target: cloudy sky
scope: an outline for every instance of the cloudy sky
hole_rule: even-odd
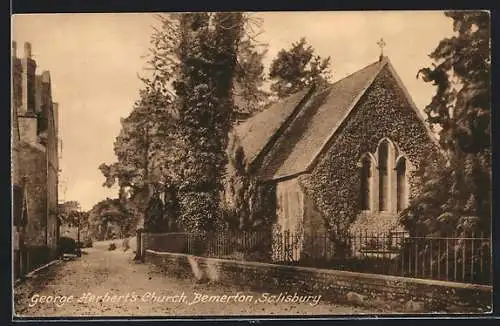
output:
[[[23,42],[31,42],[33,55],[38,65],[38,71],[51,70],[53,98],[60,105],[60,135],[63,141],[61,197],[66,200],[78,200],[84,209],[89,209],[97,202],[107,197],[116,197],[116,189],[107,189],[101,186],[104,180],[97,167],[104,162],[109,163],[114,162],[113,143],[120,130],[120,118],[128,115],[137,96],[141,83],[136,76],[145,68],[143,56],[147,54],[152,26],[157,25],[153,14],[45,14],[41,15],[15,15],[12,20],[12,38],[18,43],[18,56],[22,55]],[[428,12],[293,12],[253,13],[261,19],[263,32],[258,38],[269,46],[265,62],[267,67],[280,49],[289,47],[292,42],[305,37],[321,56],[331,56],[333,79],[337,80],[377,60],[380,50],[376,43],[382,36],[387,44],[384,50],[420,109],[429,102],[434,89],[416,78],[417,71],[431,63],[428,55],[442,38],[453,35],[451,19],[446,18],[441,11]]]

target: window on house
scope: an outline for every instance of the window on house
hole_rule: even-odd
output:
[[[360,172],[361,187],[360,192],[361,210],[371,210],[371,192],[370,190],[372,173],[371,172],[372,164],[371,160],[369,156],[365,155],[361,161]]]
[[[21,226],[23,221],[23,202],[24,198],[22,189],[20,186],[14,185],[13,188],[13,215],[14,225],[17,226]]]
[[[389,180],[388,169],[389,145],[387,140],[385,140],[380,143],[378,151],[379,175],[379,207],[380,211],[387,211],[388,207],[388,202]]]
[[[404,210],[407,206],[407,189],[406,166],[406,159],[402,156],[398,161],[396,166],[397,180],[397,212]]]

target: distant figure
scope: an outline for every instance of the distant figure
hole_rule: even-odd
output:
[[[130,248],[129,239],[127,236],[123,241],[122,243],[123,251],[125,252]]]

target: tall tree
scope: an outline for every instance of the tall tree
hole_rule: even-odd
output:
[[[165,182],[163,168],[167,161],[172,159],[169,155],[175,126],[175,112],[173,111],[171,98],[163,91],[147,83],[145,88],[140,92],[140,98],[136,103],[131,113],[121,121],[122,128],[114,144],[114,150],[118,161],[109,165],[103,163],[99,168],[106,179],[104,185],[108,187],[118,185],[120,189],[120,199],[125,206],[136,215],[139,221],[143,219],[147,203],[154,189],[162,186]]]
[[[179,119],[179,136],[189,148],[183,171],[183,178],[179,186],[180,220],[186,230],[196,231],[214,228],[220,215],[219,201],[223,175],[227,159],[225,151],[234,110],[233,93],[233,80],[235,72],[238,45],[243,32],[243,13],[193,13],[182,15],[180,19],[181,41],[179,45],[180,72],[174,86],[178,101]]]
[[[220,186],[226,159],[225,150],[228,134],[235,111],[251,112],[260,105],[265,95],[261,90],[264,79],[262,60],[263,53],[245,28],[259,23],[240,13],[192,13],[161,15],[157,16],[160,23],[151,36],[151,46],[148,60],[150,75],[143,79],[146,87],[130,116],[122,122],[122,130],[115,144],[115,152],[119,161],[111,165],[101,165],[100,169],[106,177],[106,186],[120,185],[120,196],[128,204],[136,202],[136,210],[143,216],[148,211],[147,203],[158,184],[165,187],[166,210],[170,216],[180,213],[179,221],[185,229],[196,230],[212,225],[217,218]]]
[[[444,14],[453,20],[453,29],[457,35],[442,40],[430,55],[435,62],[433,66],[421,69],[418,75],[425,81],[438,86],[430,104],[425,108],[430,124],[440,126],[440,142],[447,155],[440,167],[428,167],[428,171],[422,172],[425,185],[422,194],[416,198],[403,217],[403,221],[412,229],[428,233],[445,233],[452,229],[459,232],[489,232],[491,221],[491,97],[490,17],[488,12],[478,11],[451,11]]]
[[[259,44],[250,36],[245,34],[242,38],[238,47],[237,62],[235,69],[234,84],[234,92],[235,112],[251,114],[259,111],[264,105],[269,95],[263,88],[266,79],[263,60],[267,52],[266,46]]]
[[[320,88],[328,84],[330,77],[330,57],[322,58],[316,54],[312,46],[308,45],[305,38],[301,38],[298,42],[293,42],[291,48],[287,50],[283,49],[278,53],[276,58],[272,61],[269,76],[272,81],[271,89],[278,98],[282,98],[301,90],[313,84]]]
[[[263,59],[267,52],[267,45],[257,41],[256,36],[262,32],[262,21],[250,14],[243,14],[244,27],[237,49],[236,65],[233,76],[233,94],[236,112],[247,113],[253,113],[261,108],[269,94],[263,90],[266,77]],[[155,86],[175,97],[175,92],[172,85],[173,81],[180,75],[181,39],[187,35],[181,31],[181,18],[187,14],[161,14],[156,16],[160,26],[154,29],[151,40],[150,54],[147,61],[151,75],[150,79]],[[215,14],[207,14],[212,18]]]
[[[61,224],[71,226],[82,225],[86,223],[86,219],[85,212],[82,213],[80,203],[76,201],[66,201],[66,202],[58,204],[58,216]]]
[[[120,236],[131,236],[136,223],[135,217],[123,206],[119,199],[113,199],[107,198],[94,205],[92,209],[88,211],[90,229],[95,238],[102,240],[108,237],[111,231],[110,227],[114,225],[119,228]]]

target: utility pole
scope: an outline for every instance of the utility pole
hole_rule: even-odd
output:
[[[81,216],[81,212],[79,208],[77,216],[77,243],[79,246],[80,242],[80,230]]]

